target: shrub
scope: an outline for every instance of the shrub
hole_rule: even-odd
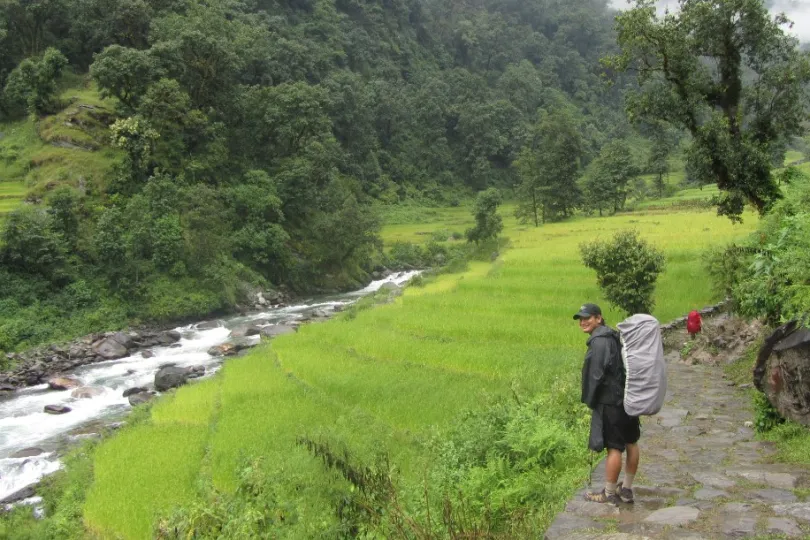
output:
[[[760,392],[755,392],[753,396],[753,400],[755,412],[755,427],[758,432],[762,433],[770,431],[786,421],[773,406],[765,394]]]
[[[637,231],[619,231],[610,242],[596,241],[580,245],[581,256],[585,266],[596,271],[598,284],[603,291],[608,301],[628,313],[651,313],[654,305],[653,293],[658,275],[665,269],[665,259],[663,254],[638,236]]]
[[[469,242],[473,242],[477,244],[496,238],[503,228],[502,218],[497,212],[498,207],[502,201],[500,193],[496,188],[489,188],[478,195],[473,213],[476,223],[474,227],[467,230],[466,235]]]

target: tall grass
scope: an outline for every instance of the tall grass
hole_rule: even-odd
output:
[[[444,493],[478,518],[501,524],[504,534],[539,535],[564,500],[587,476],[585,445],[587,413],[578,403],[578,379],[585,338],[570,317],[583,301],[600,302],[611,324],[623,316],[601,299],[593,274],[579,261],[578,244],[631,227],[667,254],[669,262],[657,289],[655,315],[665,321],[711,301],[711,289],[700,262],[702,249],[750,233],[757,220],[751,215],[739,226],[705,211],[668,214],[632,214],[606,218],[579,219],[538,228],[510,225],[505,232],[512,243],[495,264],[474,263],[466,274],[441,276],[423,287],[409,289],[396,302],[302,329],[229,363],[214,380],[182,390],[153,409],[151,425],[103,445],[96,460],[96,478],[85,508],[85,521],[96,533],[148,539],[156,511],[173,504],[188,505],[202,499],[201,482],[228,493],[236,490],[244,460],[260,456],[277,471],[295,471],[301,475],[295,481],[296,532],[315,536],[341,530],[346,518],[324,508],[341,508],[357,494],[338,469],[323,466],[300,441],[317,441],[354,463],[369,464],[382,454],[390,460],[390,472],[402,498],[390,503],[421,527],[429,527],[425,511],[438,502],[421,493]],[[418,224],[423,231],[447,227],[447,218]],[[155,471],[166,466],[173,471],[169,477]],[[488,440],[487,429],[500,434]],[[391,227],[401,233],[407,224]]]

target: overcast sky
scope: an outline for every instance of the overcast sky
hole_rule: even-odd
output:
[[[774,0],[770,2],[773,6],[773,13],[782,12],[786,13],[790,19],[794,21],[794,26],[792,31],[803,41],[810,41],[810,0]],[[678,5],[677,0],[658,0],[659,7],[663,8],[668,7],[673,8]],[[621,9],[625,9],[628,5],[626,0],[612,0],[613,5]]]

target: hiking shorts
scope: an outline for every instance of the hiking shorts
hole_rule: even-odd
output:
[[[638,417],[631,417],[625,411],[623,406],[603,405],[599,405],[602,409],[603,433],[604,444],[607,449],[614,449],[624,452],[627,444],[633,444],[637,443],[640,437],[640,422]]]

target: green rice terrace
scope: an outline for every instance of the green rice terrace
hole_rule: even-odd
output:
[[[393,304],[346,312],[339,320],[303,327],[297,334],[276,339],[245,357],[230,361],[215,378],[180,390],[154,406],[143,421],[103,443],[95,452],[92,481],[81,511],[85,526],[100,537],[148,538],[159,532],[159,516],[166,517],[174,507],[194,508],[214,492],[230,494],[244,490],[245,471],[258,463],[273,484],[279,531],[291,539],[336,534],[344,525],[333,509],[342,500],[352,512],[352,498],[375,500],[374,480],[389,482],[395,504],[386,526],[428,530],[449,503],[460,513],[464,504],[486,507],[503,521],[516,509],[530,507],[535,510],[513,521],[514,534],[524,538],[541,533],[569,495],[587,476],[586,432],[587,416],[578,402],[579,367],[585,343],[569,315],[585,299],[601,301],[592,276],[579,262],[577,244],[630,226],[667,253],[668,266],[658,285],[656,316],[665,321],[710,302],[712,291],[697,259],[705,248],[744,236],[754,229],[757,219],[749,215],[741,226],[704,211],[574,220],[537,229],[512,225],[505,233],[512,243],[493,264],[473,263],[467,272],[439,277],[409,288]],[[391,225],[384,232],[388,239],[444,228],[462,216],[453,209],[430,223]],[[503,456],[486,459],[482,453],[494,433],[478,432],[498,415],[506,417]],[[459,491],[451,502],[429,498],[451,486]],[[618,312],[607,311],[608,322],[618,320]]]

